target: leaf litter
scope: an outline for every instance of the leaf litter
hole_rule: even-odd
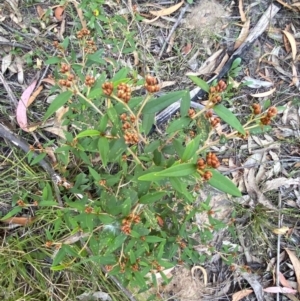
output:
[[[243,192],[250,195],[254,204],[261,204],[274,211],[277,207],[264,194],[272,190],[276,190],[281,187],[297,189],[299,185],[299,177],[288,178],[281,175],[284,165],[280,160],[279,145],[274,141],[270,141],[264,137],[258,139],[253,137],[251,147],[247,146],[249,150],[249,159],[244,159],[244,163],[238,164],[230,156],[229,161],[229,170],[242,167],[244,168],[230,172],[239,187],[243,187]],[[260,64],[267,64],[260,71],[262,78],[258,73],[249,71],[245,77],[239,81],[253,82],[247,88],[260,90],[249,93],[261,103],[264,97],[275,98],[278,90],[276,77],[269,71],[274,67],[278,75],[287,82],[293,83],[297,88],[297,83],[293,81],[297,76],[296,60],[297,54],[297,37],[288,29],[278,29],[277,33],[282,46],[275,47],[271,50],[267,62],[261,59]],[[195,68],[198,75],[206,75],[214,72],[218,66],[219,55],[222,51],[209,39],[209,45],[202,48],[196,44],[185,41],[182,45],[183,53],[187,59],[193,58],[188,68],[193,70],[190,65],[201,65]],[[193,8],[191,18],[182,24],[187,28],[195,26],[203,27],[207,25],[209,30],[216,27],[216,18],[212,17],[210,22],[209,17],[216,6],[209,1],[202,1],[200,5],[207,5],[202,9]],[[291,104],[282,115],[283,123],[286,127],[286,131],[278,124],[278,137],[297,137],[299,129],[295,125],[299,124],[299,116]],[[236,48],[248,34],[253,22],[250,10],[245,12],[244,8],[248,5],[247,1],[239,0],[239,14],[242,23],[238,28],[240,35],[235,42]],[[232,210],[232,203],[223,196],[215,195],[212,199],[212,206],[216,211],[224,220],[228,219]],[[17,119],[21,127],[25,130],[27,126],[26,111],[29,103],[39,96],[40,91],[35,95],[28,92],[24,97],[24,101],[17,111]],[[159,17],[161,22],[165,21],[164,17],[177,13],[183,2],[179,2],[175,5],[157,10],[151,9],[150,13],[154,16]],[[249,273],[241,272],[242,276],[246,279],[256,294],[257,300],[261,300],[262,292],[262,287],[259,280]],[[2,57],[2,73],[8,72],[8,68],[14,64],[16,73],[22,74],[22,59],[18,64],[13,61],[10,53],[7,62]],[[24,27],[24,22],[18,7],[14,6],[15,2],[9,5],[17,10],[9,16],[11,21]],[[56,116],[52,121],[55,126],[47,128],[55,132],[54,128],[61,129],[61,124],[65,109],[55,112]],[[218,7],[223,13],[218,16],[219,30],[224,24],[223,16],[229,16],[228,12],[222,5]],[[244,290],[233,295],[233,300],[238,300],[252,293],[252,290]],[[183,272],[179,269],[179,275],[187,275],[183,290],[191,281],[191,271]],[[16,79],[21,83],[30,79],[23,75]],[[294,255],[292,262],[295,266],[295,271],[300,270]],[[289,68],[281,67],[286,60],[291,63]],[[285,7],[296,10],[300,10],[295,4]],[[63,14],[63,10],[55,17],[59,22]],[[199,217],[199,224],[205,222],[205,217]],[[178,43],[179,36],[175,35],[173,43]],[[39,11],[38,16],[42,19],[44,11]],[[81,13],[81,24],[85,25],[84,18]],[[76,8],[80,14],[80,8],[74,3]],[[212,50],[209,59],[206,55]],[[60,31],[60,39],[63,35],[63,31]],[[290,293],[282,289],[281,293]],[[265,78],[271,78],[271,81],[266,81]],[[291,130],[291,122],[295,123]],[[58,135],[63,138],[62,131]],[[264,89],[273,87],[275,87],[266,91]],[[229,293],[229,289],[222,292]],[[288,285],[281,283],[285,288]],[[204,17],[198,16],[204,13]],[[287,136],[284,132],[292,135]],[[189,47],[183,49],[184,45]],[[208,196],[203,194],[203,198]],[[298,275],[296,275],[299,284]]]

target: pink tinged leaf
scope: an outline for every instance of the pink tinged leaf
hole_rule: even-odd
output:
[[[284,287],[292,289],[292,288],[288,281],[280,271],[279,273],[279,280],[280,282]]]
[[[28,133],[27,124],[27,110],[28,102],[32,93],[34,90],[37,83],[37,80],[36,80],[32,82],[30,86],[29,85],[23,93],[17,107],[16,114],[17,121],[22,130],[27,131]]]
[[[269,288],[265,288],[264,291],[268,293],[284,293],[284,294],[288,293],[293,294],[297,293],[297,291],[293,289],[286,287],[267,287]]]

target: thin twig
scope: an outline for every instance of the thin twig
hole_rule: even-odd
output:
[[[27,50],[31,50],[33,49],[29,46],[21,44],[16,42],[4,41],[0,41],[0,45],[2,45],[16,47],[22,48]]]
[[[177,28],[181,21],[186,11],[189,7],[189,4],[188,4],[183,8],[182,8],[179,16],[177,20],[170,31],[168,36],[165,40],[160,52],[158,56],[160,58],[162,55],[166,46],[171,38],[176,28]]]
[[[281,236],[282,235],[278,234],[277,239],[277,254],[276,273],[276,286],[279,287],[279,282],[280,264],[280,248]],[[281,191],[279,188],[278,197],[278,229],[280,229],[282,225],[281,218],[281,212],[282,202],[281,195]],[[280,300],[280,296],[278,291],[276,300],[278,301]]]

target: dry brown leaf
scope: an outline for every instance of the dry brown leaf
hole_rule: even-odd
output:
[[[24,82],[24,76],[23,63],[24,63],[21,57],[17,56],[14,61],[15,61],[16,66],[18,75],[17,73],[18,82],[21,84],[25,83]]]
[[[263,193],[272,190],[276,190],[280,187],[283,186],[288,187],[292,185],[299,185],[300,187],[300,177],[296,178],[289,178],[281,177],[279,178],[270,180],[265,182],[263,186],[262,191]]]
[[[207,278],[208,279],[206,270],[203,267],[199,266],[194,266],[191,270],[192,279],[193,278],[195,278],[194,274],[197,269],[201,270],[201,271],[203,274],[204,282],[204,286],[207,286],[207,280],[208,282]]]
[[[46,78],[41,81],[44,82],[54,86],[55,84],[55,80],[52,78]]]
[[[240,47],[240,46],[246,39],[248,37],[250,25],[250,18],[248,18],[245,22],[242,28],[238,38],[237,39],[234,45],[234,50]]]
[[[162,16],[166,16],[171,14],[178,10],[183,4],[185,2],[183,1],[175,5],[168,8],[157,11],[150,11],[151,14],[158,17]]]
[[[288,40],[291,46],[292,51],[292,55],[293,61],[295,61],[297,53],[297,48],[295,39],[293,35],[289,32],[285,30],[281,31],[284,33]]]
[[[274,88],[270,90],[265,92],[254,94],[250,94],[251,96],[256,98],[269,96],[269,95],[273,94],[276,90],[276,88]]]
[[[195,76],[211,73],[215,70],[216,61],[223,51],[223,49],[219,49],[219,50],[210,56],[201,66],[197,72],[189,72],[185,75],[197,75]]]
[[[137,51],[133,51],[134,62],[134,66],[140,65],[139,64],[139,59],[138,52]]]
[[[187,45],[183,47],[181,53],[182,51],[182,54],[186,55],[191,52],[192,48],[192,44],[190,43],[187,44]]]
[[[6,72],[7,68],[11,65],[12,61],[12,56],[10,52],[9,54],[5,55],[2,59],[1,70],[3,75]]]
[[[79,8],[78,3],[76,0],[72,0],[74,1],[70,1],[74,4],[76,10],[81,23],[82,27],[85,28],[87,27],[86,22],[84,18],[83,12],[81,8]]]
[[[242,22],[246,22],[246,18],[243,8],[243,0],[239,0],[239,11],[241,19]]]
[[[36,219],[33,217],[13,217],[9,218],[1,221],[8,224],[15,224],[25,226],[30,224]]]
[[[295,11],[295,9],[284,1],[282,0],[276,0],[276,1],[285,7],[286,7],[294,11]]]
[[[45,12],[41,6],[39,5],[37,5],[36,10],[37,8],[37,13],[39,17],[39,19],[42,19],[45,14]]]
[[[244,289],[244,290],[237,292],[232,295],[232,301],[238,301],[242,299],[247,296],[253,292],[253,290],[249,289]]]
[[[143,22],[147,24],[153,23],[154,22],[159,19],[159,16],[155,17],[155,18],[150,20],[148,19],[143,19]]]
[[[27,105],[27,107],[29,107],[40,93],[43,89],[43,86],[39,86],[32,94],[29,99]]]
[[[63,16],[65,8],[63,6],[60,6],[56,7],[54,11],[54,15],[57,20],[58,22],[59,20],[59,22],[63,20]]]
[[[300,264],[299,260],[296,256],[294,252],[286,248],[285,249],[285,250],[288,254],[291,261],[293,265],[297,280],[298,287],[297,288],[298,292],[300,292]]]
[[[277,228],[272,230],[272,232],[278,235],[283,235],[287,233],[289,229],[288,227],[283,227],[281,228]]]

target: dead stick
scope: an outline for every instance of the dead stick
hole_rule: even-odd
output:
[[[160,58],[162,55],[166,46],[174,32],[176,28],[177,28],[181,21],[185,13],[189,6],[189,4],[187,4],[181,11],[179,16],[177,20],[170,31],[168,36],[165,40],[158,57]]]

